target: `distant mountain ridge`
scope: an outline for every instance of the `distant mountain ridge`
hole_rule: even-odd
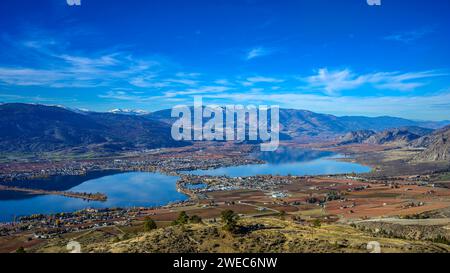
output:
[[[85,152],[93,149],[97,151],[114,151],[182,146],[189,143],[174,141],[171,136],[171,127],[176,118],[172,118],[170,109],[147,114],[139,111],[118,109],[112,113],[104,113],[75,110],[58,106],[49,106],[34,104],[11,103],[9,104],[0,104],[0,151],[19,152],[37,152],[73,149]],[[376,134],[388,129],[410,126],[426,125],[433,129],[439,126],[440,122],[420,122],[391,117],[372,118],[368,117],[339,117],[302,110],[280,109],[281,139],[306,139],[305,141],[328,138],[332,139],[350,132],[360,129]]]
[[[175,141],[171,138],[171,127],[165,123],[151,120],[140,116],[120,115],[110,113],[78,112],[61,107],[29,104],[17,104],[0,104],[0,150],[14,152],[34,152],[53,151],[63,149],[77,148],[84,151],[89,147],[104,151],[114,151],[141,148],[149,148],[172,147],[184,145],[184,143]]]
[[[376,132],[372,130],[360,130],[358,131],[353,131],[346,134],[339,139],[339,145],[359,144],[361,144],[374,135],[376,135]]]
[[[432,133],[435,130],[414,126],[405,127],[390,129],[378,132],[371,130],[363,130],[351,132],[347,134],[340,138],[340,145],[355,144],[367,144],[378,145],[389,144],[408,145],[410,142],[418,139]]]
[[[421,145],[426,148],[424,151],[414,158],[417,161],[450,161],[450,126],[440,129],[429,135],[423,137],[412,143],[417,147]]]
[[[382,131],[388,129],[398,128],[403,127],[419,127],[431,129],[438,129],[446,126],[450,124],[450,121],[417,121],[394,117],[385,116],[379,117],[346,116],[338,118],[347,126],[353,128],[353,131],[362,130],[367,130]]]
[[[130,109],[113,109],[107,112],[110,113],[117,114],[134,115],[144,115],[149,114],[149,112],[144,110],[136,109],[138,110]]]
[[[304,110],[284,109],[280,109],[280,127],[281,133],[289,136],[294,139],[303,138],[315,138],[319,137],[324,138],[334,138],[338,135],[342,135],[352,131],[365,130],[369,130],[379,132],[390,129],[405,127],[422,127],[426,129],[438,129],[446,125],[450,124],[448,121],[439,122],[427,121],[415,121],[401,118],[391,117],[365,117],[359,116],[353,117],[349,116],[339,117],[332,115],[320,114]],[[176,118],[171,118],[171,110],[165,110],[157,111],[144,116],[150,119],[165,122],[171,124]]]

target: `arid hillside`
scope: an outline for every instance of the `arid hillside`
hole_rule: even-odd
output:
[[[432,242],[401,239],[380,235],[375,235],[370,231],[363,231],[359,228],[346,225],[333,224],[329,225],[324,224],[314,225],[298,223],[291,220],[274,218],[244,219],[239,223],[243,228],[243,232],[239,234],[233,234],[222,229],[221,223],[190,224],[183,226],[172,226],[158,229],[144,233],[137,233],[120,237],[100,235],[95,232],[76,238],[83,247],[83,252],[120,253],[253,253],[369,253],[367,246],[370,242],[379,242],[381,252],[389,253],[396,252],[450,252],[450,246]],[[46,245],[35,249],[36,252],[66,252],[65,246],[68,240],[58,238],[51,241]]]
[[[443,129],[436,132],[429,136],[423,138],[418,142],[426,143],[426,149],[415,158],[418,161],[450,161],[450,127],[448,126]]]

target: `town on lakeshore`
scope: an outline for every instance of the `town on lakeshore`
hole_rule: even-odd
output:
[[[256,221],[265,218],[281,221],[290,219],[305,229],[319,221],[324,225],[337,226],[350,225],[356,229],[367,229],[369,234],[382,227],[391,230],[396,225],[404,225],[406,221],[426,221],[427,226],[434,224],[441,226],[446,223],[445,218],[433,219],[432,214],[450,207],[450,192],[444,178],[449,169],[445,164],[417,164],[418,173],[400,165],[396,166],[398,175],[391,175],[391,166],[373,165],[373,158],[380,155],[391,156],[393,152],[389,147],[377,146],[328,144],[303,145],[302,151],[327,150],[348,155],[346,157],[326,160],[348,162],[358,162],[371,167],[371,171],[360,173],[323,174],[319,175],[272,174],[251,176],[244,171],[243,176],[213,175],[207,174],[209,170],[220,168],[238,168],[242,166],[265,166],[266,162],[256,155],[260,153],[257,146],[249,144],[221,144],[205,142],[186,147],[157,149],[137,152],[128,152],[118,157],[61,161],[52,165],[46,160],[9,164],[2,169],[2,181],[0,190],[4,192],[22,192],[31,196],[48,195],[62,195],[68,198],[78,198],[100,202],[108,197],[101,193],[79,193],[13,186],[8,187],[9,183],[26,185],[27,181],[44,180],[54,177],[82,177],[94,172],[110,171],[104,175],[133,172],[155,172],[170,176],[177,177],[175,186],[177,191],[187,196],[187,200],[148,207],[96,208],[86,203],[86,208],[78,211],[64,211],[54,214],[43,214],[19,215],[0,224],[0,233],[3,251],[13,251],[20,245],[25,245],[29,250],[38,251],[42,247],[75,235],[90,237],[92,233],[112,232],[114,238],[138,236],[142,224],[150,218],[162,228],[177,220],[181,212],[198,217],[207,225],[218,225],[223,210],[231,210],[238,214],[243,221]],[[286,143],[281,155],[287,151],[296,152],[298,144]],[[446,233],[436,232],[427,239],[440,238]],[[206,174],[195,174],[195,170]],[[399,234],[405,232],[400,228]]]

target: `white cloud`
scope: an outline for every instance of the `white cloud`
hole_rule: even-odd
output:
[[[192,73],[184,72],[183,72],[176,73],[176,76],[182,78],[196,78],[202,75],[200,74],[202,73]]]
[[[26,86],[45,85],[50,85],[55,83],[58,81],[63,80],[69,78],[64,73],[50,70],[44,70],[25,68],[14,68],[0,67],[0,81],[7,84],[12,85]]]
[[[194,80],[188,79],[166,79],[168,80],[164,80],[171,83],[180,84],[191,86],[197,85],[198,83],[199,82]]]
[[[61,59],[65,61],[75,67],[105,67],[118,65],[122,62],[120,61],[114,57],[114,53],[110,55],[106,55],[95,58],[82,57],[82,56],[63,55],[57,56]]]
[[[266,77],[256,76],[257,77],[252,77],[246,78],[246,79],[243,83],[242,81],[242,85],[247,86],[251,86],[255,84],[262,83],[280,83],[285,81],[280,79],[270,77]]]
[[[18,51],[27,53],[28,62],[35,61],[38,69],[30,66],[0,66],[0,84],[16,86],[37,86],[58,88],[71,87],[81,88],[106,87],[119,86],[123,87],[130,86],[142,88],[152,88],[159,89],[182,85],[189,86],[197,86],[200,81],[196,79],[202,75],[198,73],[182,72],[174,73],[169,71],[172,66],[161,57],[147,58],[136,58],[131,53],[118,51],[116,49],[106,50],[100,53],[92,52],[85,54],[79,51],[75,54],[62,52],[73,52],[64,47],[64,42],[48,42],[44,39],[21,42],[9,41]]]
[[[249,50],[246,54],[246,60],[251,60],[260,57],[269,55],[274,51],[263,47],[257,47]]]
[[[422,28],[416,30],[399,33],[392,34],[385,37],[383,38],[386,40],[395,41],[405,43],[410,43],[414,41],[418,40],[429,34],[433,33],[435,29],[431,28]]]
[[[136,87],[145,88],[156,88],[158,89],[166,87],[170,85],[170,84],[166,82],[162,82],[154,78],[157,76],[138,76],[140,77],[132,78],[129,82],[130,84]]]
[[[146,76],[141,76],[134,78],[133,78],[128,82],[131,84],[137,87],[146,88],[159,88],[157,89],[168,87],[174,84],[179,84],[189,86],[194,86],[198,84],[198,81],[193,80],[189,79],[163,79],[156,75],[148,75]]]
[[[189,79],[157,80],[158,74],[165,69],[165,62],[161,57],[147,58],[136,58],[130,53],[119,51],[115,48],[101,52],[92,52],[88,54],[77,51],[76,55],[66,48],[64,41],[55,41],[47,42],[46,36],[42,38],[24,42],[6,40],[10,47],[16,48],[18,52],[25,54],[29,63],[35,62],[33,66],[0,66],[0,84],[19,86],[38,86],[60,88],[68,87],[89,88],[104,86],[121,86],[128,84],[143,88],[160,88],[169,86],[170,82],[188,85],[193,85],[194,81]],[[195,73],[183,73],[188,77],[194,77]]]
[[[220,85],[230,85],[231,83],[229,80],[225,79],[218,79],[220,80],[215,80],[214,83]]]
[[[109,91],[105,94],[99,95],[98,97],[102,98],[119,100],[130,101],[140,101],[142,98],[140,96],[132,95],[127,92],[123,91]]]
[[[374,88],[404,91],[408,91],[424,85],[424,82],[419,81],[423,79],[448,75],[444,73],[439,73],[435,71],[425,71],[408,73],[394,72],[384,72],[364,74],[359,75],[348,69],[329,71],[326,67],[318,71],[316,75],[311,76],[301,79],[307,82],[307,86],[303,88],[312,88],[322,90],[325,94],[334,95],[341,91],[355,89],[367,84],[370,85]]]
[[[171,91],[165,92],[165,96],[168,97],[172,97],[190,95],[206,95],[214,93],[219,93],[227,91],[231,89],[230,87],[224,86],[202,86],[204,87],[195,88],[191,88],[186,90],[178,91]]]
[[[40,69],[29,67],[10,67],[6,66],[0,67],[0,82],[8,85],[25,86],[40,86],[60,88],[65,87],[71,87],[88,88],[102,86],[111,86],[117,84],[119,81],[126,82],[136,83],[135,86],[141,85],[146,87],[145,82],[151,74],[156,63],[150,65],[150,61],[132,60],[129,56],[117,54],[113,55],[84,56],[76,55],[58,55],[49,53],[42,57],[45,61],[41,62]]]

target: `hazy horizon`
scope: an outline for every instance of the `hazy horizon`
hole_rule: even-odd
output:
[[[143,109],[123,108],[113,108],[105,110],[94,110],[83,108],[70,107],[70,106],[54,104],[33,103],[21,102],[0,102],[0,105],[11,104],[23,104],[38,105],[54,107],[60,107],[68,110],[75,111],[87,112],[100,113],[111,113],[115,111],[123,111],[124,114],[128,112],[137,114],[142,111],[146,113],[139,113],[143,115],[155,113],[160,111],[171,110],[171,108],[164,108],[157,110],[152,111]],[[324,112],[320,112],[312,111],[307,109],[287,108],[280,108],[280,110],[288,110],[303,111],[312,112],[316,114],[331,115],[338,117],[356,117],[379,118],[387,117],[394,118],[405,119],[413,121],[422,122],[450,122],[450,120],[444,119],[439,119],[435,120],[431,119],[410,119],[397,116],[383,115],[372,115],[374,116],[366,115],[337,115],[329,114]],[[187,107],[194,107],[194,105],[189,105],[188,103]],[[224,105],[220,107],[226,107]]]

